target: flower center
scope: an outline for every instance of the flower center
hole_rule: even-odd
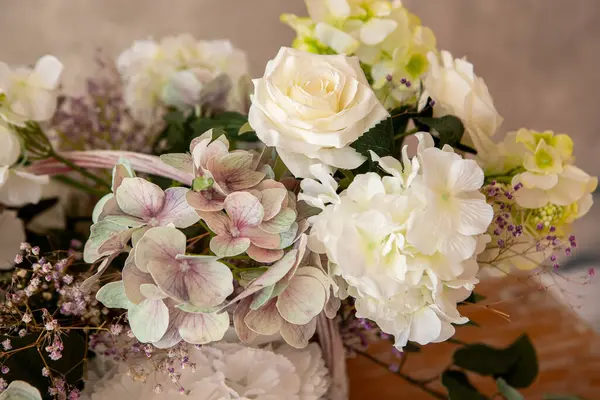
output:
[[[187,260],[184,260],[179,262],[179,267],[181,272],[186,272],[190,270],[190,266]]]
[[[159,221],[156,217],[152,217],[148,222],[147,225],[151,227],[155,227],[159,226]]]
[[[240,236],[241,232],[240,231],[237,227],[231,227],[230,232],[231,236],[235,238]]]

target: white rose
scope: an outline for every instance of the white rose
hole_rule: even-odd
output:
[[[465,144],[474,146],[480,154],[490,150],[492,146],[490,138],[497,131],[503,120],[496,110],[488,89],[483,79],[474,74],[473,65],[463,59],[454,59],[448,51],[442,51],[439,59],[434,53],[429,53],[430,70],[424,81],[425,90],[422,97],[420,107],[424,107],[428,97],[434,99],[434,117],[449,115],[454,115],[461,119],[465,127]]]
[[[366,79],[357,58],[340,55],[318,55],[288,48],[281,48],[276,58],[268,63],[263,78],[254,80],[255,89],[249,114],[249,122],[259,137],[266,145],[276,147],[279,155],[291,172],[297,177],[311,177],[310,165],[321,164],[337,168],[354,169],[367,160],[349,145],[389,115],[377,99]]]

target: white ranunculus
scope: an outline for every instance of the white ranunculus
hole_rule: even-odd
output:
[[[57,102],[56,91],[63,66],[57,58],[48,54],[40,58],[33,69],[25,68],[17,68],[13,70],[5,63],[0,63],[0,117],[6,121],[15,124],[23,124],[26,120],[41,121],[49,120],[56,110]]]
[[[255,89],[249,114],[249,123],[266,145],[276,147],[281,159],[296,177],[311,177],[310,165],[320,164],[336,168],[355,169],[367,159],[349,145],[388,115],[369,86],[357,58],[340,55],[318,55],[288,48],[281,48],[276,58],[268,63],[263,78],[254,80]]]
[[[11,206],[22,206],[26,204],[39,202],[42,194],[42,185],[47,184],[49,180],[48,176],[38,176],[16,168],[11,169],[7,166],[0,166],[0,204]]]
[[[0,213],[0,237],[2,237],[2,241],[0,243],[0,270],[3,270],[12,268],[14,257],[19,251],[20,243],[26,241],[26,238],[23,223],[17,216],[17,211],[5,210]]]
[[[403,148],[403,163],[391,157],[372,157],[389,176],[381,177],[377,173],[358,174],[348,188],[319,214],[310,219],[312,225],[308,245],[312,251],[326,254],[331,266],[330,274],[343,279],[348,285],[347,293],[356,299],[357,317],[372,319],[385,332],[395,336],[397,348],[402,348],[409,340],[423,344],[446,340],[455,332],[452,325],[468,322],[457,311],[457,303],[465,299],[478,281],[475,277],[479,267],[474,257],[483,249],[477,243],[487,229],[493,214],[483,195],[478,192],[483,183],[483,173],[474,161],[462,159],[449,148],[442,150],[432,147],[433,140],[429,134],[419,134],[420,143],[417,157],[410,160]],[[426,236],[422,227],[429,229]],[[314,183],[306,188],[313,190]]]
[[[430,69],[424,80],[424,86],[425,90],[421,99],[421,107],[424,107],[429,96],[435,101],[434,116],[454,115],[461,119],[465,127],[466,134],[464,139],[466,144],[475,146],[479,153],[484,153],[489,150],[492,144],[490,137],[495,134],[503,120],[496,110],[493,100],[483,79],[474,74],[473,65],[463,59],[455,59],[448,51],[442,51],[439,58],[435,53],[429,53],[428,57],[430,64]]]

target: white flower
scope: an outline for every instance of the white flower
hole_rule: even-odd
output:
[[[17,135],[9,130],[0,123],[0,166],[10,166],[16,163],[20,157],[21,151],[21,144],[19,139]]]
[[[249,122],[259,137],[266,145],[276,147],[281,159],[296,177],[311,177],[310,165],[320,164],[337,168],[352,169],[361,165],[366,159],[349,145],[388,115],[371,90],[356,58],[339,55],[317,55],[288,48],[281,48],[276,58],[268,63],[263,78],[254,80],[255,91],[249,115]]]
[[[48,176],[40,176],[32,174],[18,168],[10,168],[7,166],[0,166],[0,204],[4,204],[10,206],[20,206],[31,203],[37,203],[41,199],[42,191],[42,185],[47,184],[49,180]]]
[[[25,242],[26,238],[23,223],[17,216],[17,211],[5,210],[0,213],[0,235],[3,239],[0,243],[0,270],[11,269],[15,255],[19,252],[20,243]]]
[[[267,349],[246,347],[240,344],[217,344],[213,346],[205,346],[198,350],[189,348],[189,361],[196,364],[196,371],[192,372],[190,368],[177,371],[181,374],[178,382],[184,389],[189,397],[195,400],[278,400],[282,399],[299,400],[320,400],[329,386],[320,349],[312,347],[299,351],[286,346],[278,348],[275,353]],[[91,400],[127,399],[134,400],[180,399],[181,395],[166,373],[153,373],[151,382],[137,382],[127,375],[129,368],[125,363],[120,363],[112,370],[104,374],[98,382],[88,382],[84,392]],[[152,360],[140,359],[136,363],[138,370],[153,371]],[[162,392],[157,394],[154,390],[157,385],[161,385]]]
[[[15,380],[11,382],[8,386],[0,395],[0,400],[9,400],[13,399],[24,400],[42,400],[42,396],[37,388],[24,381]]]
[[[403,148],[404,165],[391,157],[373,157],[390,176],[381,177],[376,173],[357,175],[346,191],[342,192],[337,203],[326,206],[322,213],[313,217],[309,247],[313,252],[326,253],[332,268],[329,273],[340,276],[348,284],[347,293],[356,299],[357,316],[374,320],[384,332],[395,335],[397,348],[401,348],[410,340],[423,344],[445,340],[455,332],[451,324],[465,323],[467,319],[460,316],[456,308],[457,303],[467,297],[477,282],[475,276],[479,268],[474,258],[483,246],[477,246],[478,240],[487,229],[493,214],[483,195],[478,192],[483,183],[483,173],[474,161],[462,159],[447,148],[443,150],[430,147],[432,140],[428,134],[420,134],[419,155],[410,161]]]
[[[334,203],[335,204],[339,203],[339,197],[337,193],[338,184],[328,171],[328,169],[321,164],[315,164],[310,166],[309,170],[319,181],[309,178],[303,179],[300,184],[302,192],[298,196],[298,200],[302,200],[311,206],[322,209],[324,209],[326,204]]]
[[[144,121],[150,121],[158,115],[164,105],[169,105],[184,108],[206,103],[214,106],[238,109],[245,93],[240,92],[244,78],[249,71],[245,54],[232,46],[230,42],[221,40],[209,41],[198,41],[188,34],[173,37],[167,37],[159,42],[150,40],[136,41],[131,48],[124,51],[118,58],[117,65],[125,84],[125,100],[137,119]]]
[[[466,144],[475,146],[479,153],[484,153],[489,150],[491,144],[490,137],[495,134],[503,120],[497,112],[485,82],[474,74],[473,65],[463,59],[454,59],[448,51],[442,51],[440,59],[435,53],[428,53],[430,69],[424,80],[424,86],[425,90],[422,97],[420,107],[424,107],[429,96],[435,101],[434,116],[454,115],[461,119],[465,127],[466,134],[465,136]]]
[[[15,124],[23,124],[26,120],[43,121],[50,119],[56,110],[56,90],[63,67],[59,60],[53,56],[47,55],[39,59],[33,70],[28,68],[19,68],[12,70],[6,63],[0,63],[0,117],[8,122]]]

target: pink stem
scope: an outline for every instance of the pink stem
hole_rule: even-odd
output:
[[[135,171],[172,179],[189,186],[192,182],[193,178],[192,174],[184,172],[164,163],[159,157],[151,155],[125,151],[99,150],[93,150],[91,151],[76,151],[60,153],[61,156],[70,161],[79,167],[90,169],[112,169],[117,162],[121,159],[126,159]],[[28,172],[38,175],[48,175],[52,176],[66,173],[72,170],[67,166],[54,158],[50,158],[45,160],[39,161],[26,168]]]

